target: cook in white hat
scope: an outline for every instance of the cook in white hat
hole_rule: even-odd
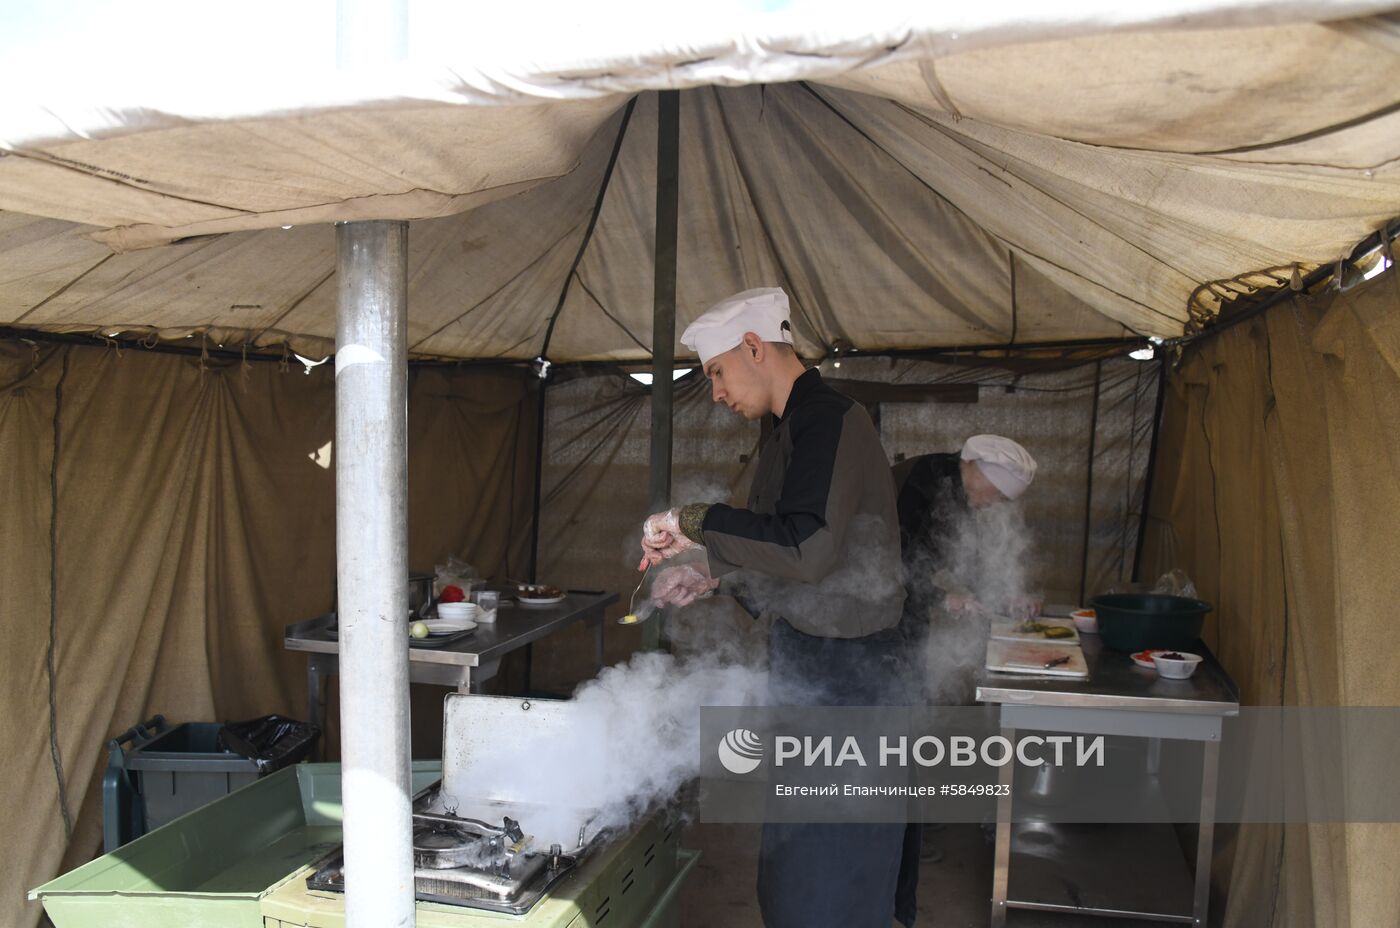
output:
[[[706,573],[691,563],[666,567],[652,574],[651,603],[683,607],[715,589],[721,577],[730,573],[741,605],[769,619],[769,705],[899,705],[905,694],[906,639],[898,630],[906,595],[900,571],[893,569],[901,554],[897,503],[884,449],[868,411],[824,382],[818,369],[806,369],[793,348],[787,296],[777,288],[739,292],[710,309],[685,330],[680,340],[698,354],[716,399],[750,420],[772,415],[772,430],[755,464],[746,506],[697,501],[647,518],[643,526],[641,569],[656,566],[690,548],[704,546]],[[891,925],[896,902],[891,879],[902,867],[906,828],[898,823],[823,825],[768,823],[760,843],[757,894],[765,925]]]
[[[719,302],[690,324],[681,335],[681,342],[697,353],[704,372],[711,381],[713,398],[752,421],[770,413],[781,416],[793,381],[805,370],[792,348],[793,340],[788,297],[781,288],[759,288],[741,292]]]
[[[1037,466],[1035,460],[1024,447],[1011,439],[996,435],[982,434],[966,439],[961,451],[961,475],[969,506],[973,508],[983,508],[996,502],[1014,500],[1023,494],[1032,482]]]

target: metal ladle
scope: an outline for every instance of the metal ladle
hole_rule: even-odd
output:
[[[618,624],[627,625],[637,624],[644,620],[635,613],[635,599],[645,582],[653,565],[649,563],[641,578],[637,587],[634,591],[629,602],[629,613],[618,620]]]

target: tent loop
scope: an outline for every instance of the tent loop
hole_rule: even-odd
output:
[[[287,342],[284,340],[281,344],[281,356],[278,363],[278,369],[279,373],[288,373],[290,369],[290,354]]]
[[[102,339],[106,347],[115,351],[117,359],[121,361],[122,355],[122,350],[120,341],[116,339],[99,332],[96,336]]]
[[[246,394],[248,389],[249,378],[252,368],[248,361],[247,354],[248,344],[245,339],[241,346],[240,383],[242,392]]]
[[[201,379],[203,378],[206,372],[209,359],[209,355],[207,345],[207,332],[201,332],[201,351],[199,361],[199,368]]]
[[[153,328],[145,337],[140,340],[140,345],[147,349],[155,349],[160,342],[159,331]]]

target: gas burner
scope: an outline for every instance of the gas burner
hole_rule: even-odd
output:
[[[415,867],[425,869],[450,869],[467,866],[483,869],[498,870],[509,865],[511,859],[522,854],[529,845],[517,821],[505,816],[502,826],[494,826],[475,819],[460,819],[450,814],[419,813],[414,815],[413,842]]]
[[[557,880],[574,869],[587,847],[582,844],[567,855],[559,844],[537,849],[517,819],[504,815],[499,826],[478,818],[458,816],[456,802],[440,795],[440,783],[415,798],[413,820],[413,845],[415,872],[415,894],[418,899],[519,914],[528,911]],[[310,889],[344,892],[343,849],[339,848],[318,863],[307,884]]]

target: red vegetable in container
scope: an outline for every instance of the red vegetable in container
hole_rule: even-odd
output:
[[[439,601],[442,603],[452,603],[463,602],[467,599],[464,592],[460,587],[453,585],[447,585],[442,591]]]

